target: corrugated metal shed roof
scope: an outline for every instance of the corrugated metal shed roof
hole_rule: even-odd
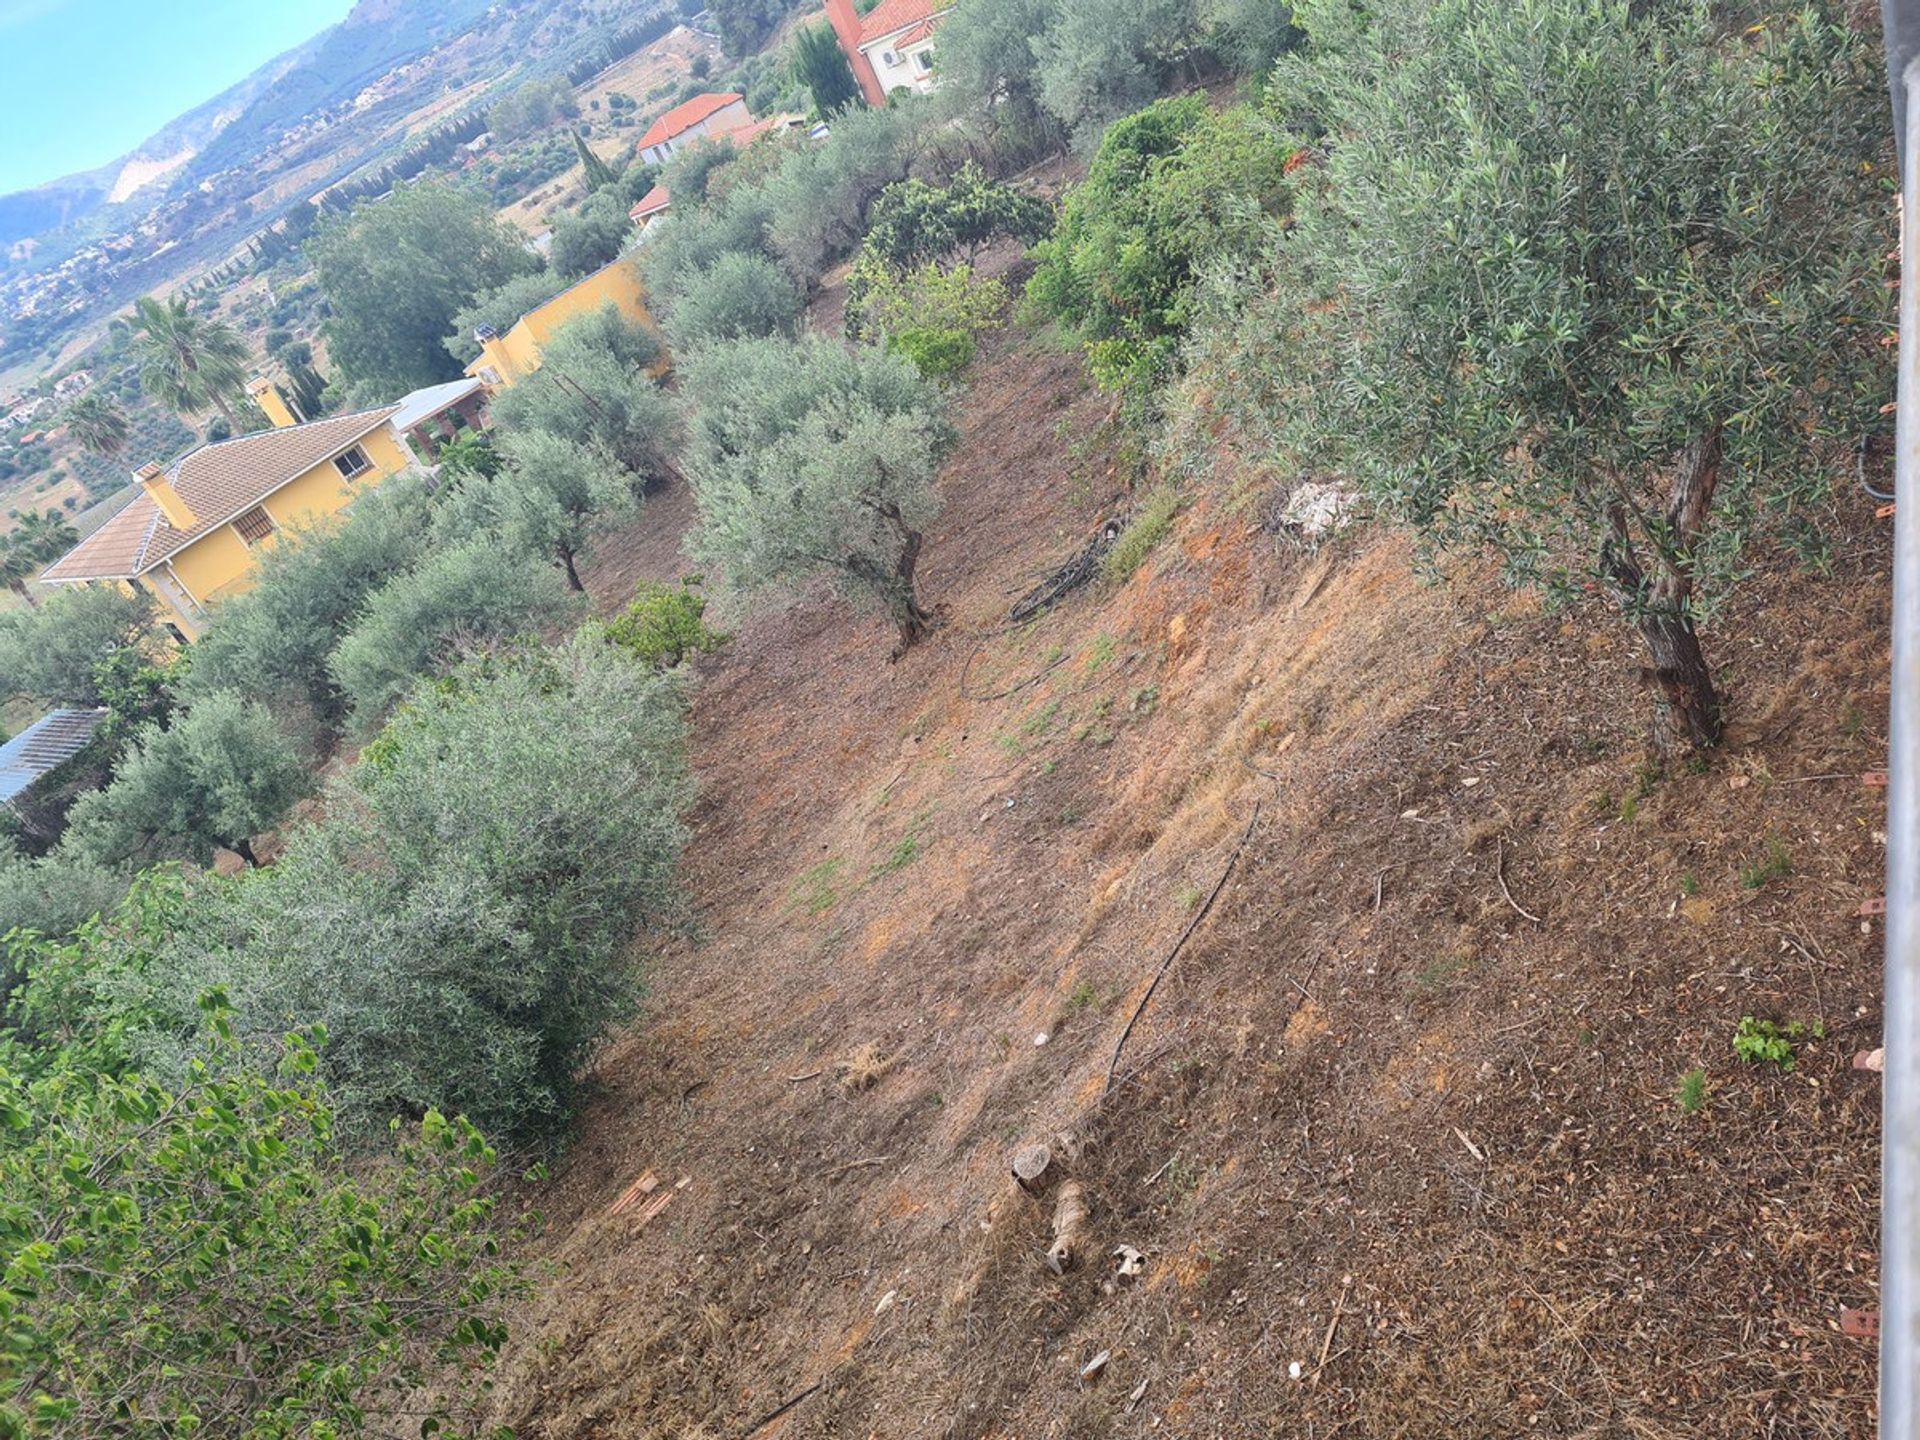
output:
[[[109,712],[105,708],[94,710],[66,709],[51,712],[0,747],[0,803],[10,802],[47,774],[81,752]]]

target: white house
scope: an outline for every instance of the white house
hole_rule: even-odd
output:
[[[639,153],[643,163],[659,165],[694,141],[719,137],[750,126],[754,122],[742,95],[737,93],[709,93],[694,97],[673,108],[654,121],[639,141]]]
[[[863,17],[857,14],[852,0],[827,0],[827,13],[841,47],[869,105],[883,105],[894,90],[927,91],[936,85],[934,31],[953,7],[952,0],[885,0]]]

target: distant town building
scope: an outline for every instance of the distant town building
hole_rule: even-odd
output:
[[[630,219],[643,230],[667,213],[672,203],[669,189],[664,185],[656,184],[629,211]]]

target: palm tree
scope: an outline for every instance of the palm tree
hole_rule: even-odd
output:
[[[0,538],[0,582],[17,595],[31,608],[38,608],[39,602],[27,584],[41,570],[42,562],[28,547],[20,542],[18,532]]]
[[[84,448],[96,456],[111,458],[124,450],[129,437],[129,422],[126,413],[112,397],[96,391],[80,397],[66,411],[65,422]]]
[[[229,324],[192,313],[184,299],[176,295],[164,303],[145,296],[137,300],[134,326],[142,333],[134,348],[139,363],[141,384],[147,394],[186,416],[216,408],[227,421],[231,435],[245,433],[231,399],[242,387],[250,353],[240,334]]]
[[[55,511],[42,512],[34,509],[19,517],[13,535],[14,541],[28,552],[38,562],[51,562],[79,542],[78,532],[65,516]]]

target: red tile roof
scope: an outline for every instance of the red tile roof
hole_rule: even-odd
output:
[[[937,17],[931,17],[915,24],[908,30],[892,38],[891,44],[898,49],[904,49],[919,42],[932,34],[936,27]]]
[[[671,206],[671,196],[666,186],[657,184],[629,210],[630,219],[637,221]]]
[[[904,28],[942,15],[952,8],[952,0],[884,0],[864,17],[861,23],[861,43],[863,47],[891,35]]]
[[[638,148],[643,150],[678,136],[728,106],[744,99],[740,93],[708,93],[694,97],[671,109],[656,119],[638,142]]]
[[[169,524],[156,502],[143,492],[42,573],[42,581],[59,582],[128,578],[144,573],[315,467],[344,452],[357,441],[389,421],[399,408],[391,405],[291,427],[271,429],[196,448],[175,461],[164,473],[198,521],[184,532]]]

